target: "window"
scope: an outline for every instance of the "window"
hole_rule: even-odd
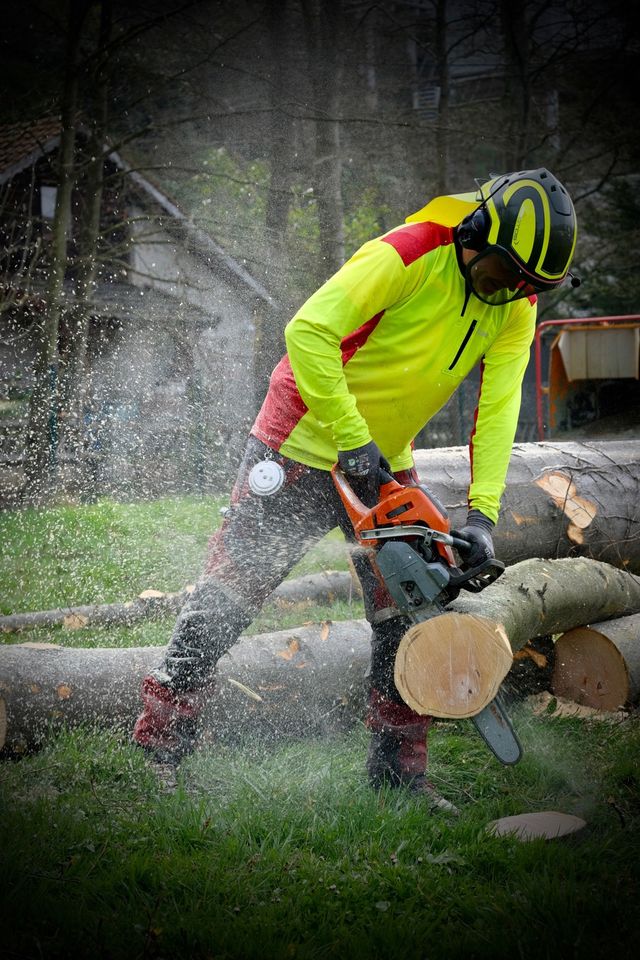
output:
[[[53,219],[55,211],[57,188],[54,186],[50,186],[40,185],[40,194],[41,214],[44,219]]]

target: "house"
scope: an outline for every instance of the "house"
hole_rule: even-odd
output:
[[[259,401],[253,386],[255,326],[279,308],[263,285],[202,230],[198,228],[160,188],[130,166],[120,154],[105,147],[105,182],[102,200],[98,275],[92,297],[88,351],[88,388],[85,420],[98,491],[130,496],[219,488],[234,467],[234,453],[242,450],[243,438]],[[28,397],[32,387],[38,320],[44,305],[56,191],[56,162],[60,144],[60,122],[49,116],[36,122],[0,127],[0,500],[10,500],[21,487],[21,464]],[[65,281],[65,294],[73,307],[73,263],[84,199],[81,176],[74,189],[68,251],[71,267]],[[77,135],[80,152],[86,142],[81,128]],[[65,322],[60,331],[60,348],[64,350]]]

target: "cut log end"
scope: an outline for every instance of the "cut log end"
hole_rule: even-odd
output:
[[[601,632],[591,627],[577,627],[563,634],[556,642],[555,661],[552,679],[552,690],[557,695],[600,710],[612,711],[623,707],[630,697],[630,682],[629,673],[625,660],[613,642]]]
[[[419,714],[456,719],[474,716],[492,700],[512,664],[511,648],[504,628],[494,621],[472,614],[449,613],[411,627],[401,641],[395,663],[395,683],[405,702]]]

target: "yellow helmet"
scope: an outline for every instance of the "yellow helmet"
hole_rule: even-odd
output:
[[[463,247],[476,251],[479,255],[467,266],[467,279],[474,293],[486,302],[496,304],[555,288],[566,278],[575,249],[577,230],[575,211],[570,196],[562,184],[545,167],[493,177],[483,184],[477,192],[435,198],[421,210],[406,219],[408,223],[430,220],[449,226],[457,226],[457,238]],[[508,274],[513,275],[513,286],[494,296],[486,297],[473,285],[470,266],[491,255],[496,255],[505,265]]]
[[[458,229],[458,238],[462,246],[479,251],[490,251],[506,255],[522,273],[527,282],[540,291],[552,289],[560,284],[567,275],[575,249],[577,230],[575,211],[570,196],[562,184],[545,167],[492,178],[480,188],[480,205],[462,220]]]

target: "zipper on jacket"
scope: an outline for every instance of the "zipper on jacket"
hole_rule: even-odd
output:
[[[453,360],[448,369],[449,370],[453,370],[461,356],[469,340],[470,339],[477,324],[477,320],[473,319],[463,339]]]

